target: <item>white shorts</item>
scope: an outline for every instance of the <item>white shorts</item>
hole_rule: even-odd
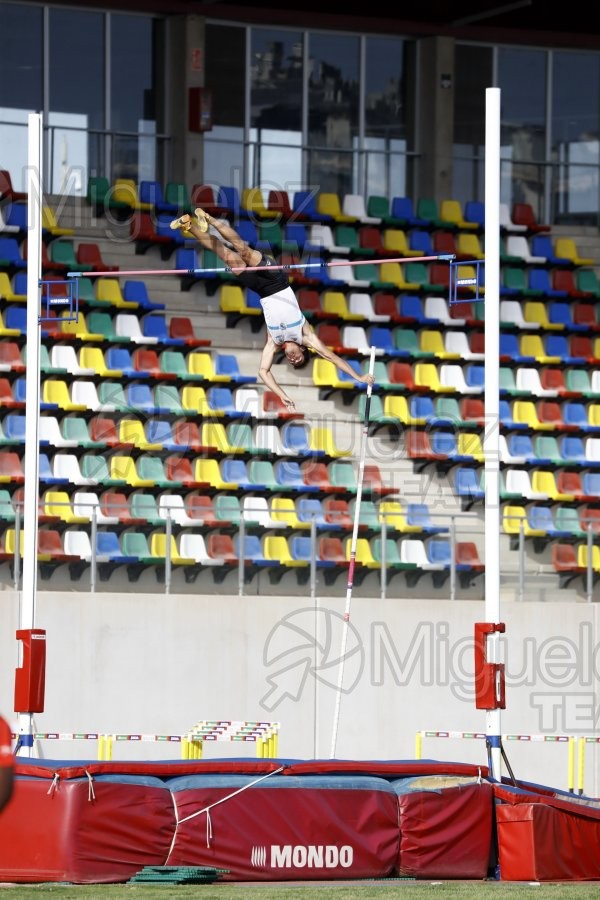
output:
[[[305,322],[305,318],[300,309],[295,293],[290,286],[283,290],[263,298],[260,300],[269,333],[276,345],[280,345],[288,341],[294,341],[302,346],[302,330]]]

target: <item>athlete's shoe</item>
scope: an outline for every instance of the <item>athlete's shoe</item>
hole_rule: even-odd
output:
[[[170,226],[171,230],[176,230],[182,228],[187,229],[191,223],[191,218],[189,214],[185,214],[180,217],[171,221]]]
[[[197,220],[197,224],[201,232],[207,232],[209,227],[205,212],[200,208],[196,208],[195,213]]]

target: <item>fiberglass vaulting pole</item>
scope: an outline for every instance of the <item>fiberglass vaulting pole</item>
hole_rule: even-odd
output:
[[[362,493],[366,447],[368,435],[370,407],[370,402],[372,394],[372,385],[368,383],[366,398],[361,445],[353,528],[351,543],[350,562],[348,573],[346,599],[342,632],[342,640],[339,658],[339,668],[332,734],[330,757],[335,758],[344,675],[344,665],[347,643],[353,585],[356,551]],[[374,371],[375,353],[376,347],[371,347],[369,374],[373,375]]]
[[[500,237],[499,214],[500,190],[500,88],[487,88],[486,93],[485,205],[485,391],[484,414],[485,427],[483,440],[485,483],[485,618],[487,623],[500,623],[500,522],[499,499],[499,339]],[[486,734],[493,777],[500,781],[502,756],[501,735],[501,713],[498,707],[486,710]],[[494,631],[487,635],[488,661],[492,663],[500,663],[500,633]]]

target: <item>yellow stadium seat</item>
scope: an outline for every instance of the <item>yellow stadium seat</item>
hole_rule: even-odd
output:
[[[420,333],[420,351],[433,354],[440,359],[456,359],[460,358],[460,353],[450,352],[446,350],[444,336],[441,331],[432,329],[423,329]]]
[[[561,493],[558,489],[554,472],[542,470],[533,470],[531,477],[532,492],[537,495],[545,495],[548,499],[552,500],[568,502],[576,498],[572,495]]]
[[[346,224],[356,223],[356,217],[343,214],[341,206],[340,199],[337,193],[331,192],[321,192],[317,195],[316,202],[317,212],[321,214],[330,216],[337,223],[348,223]]]
[[[453,386],[446,386],[441,384],[439,377],[437,366],[433,363],[416,363],[414,367],[414,382],[416,387],[423,387],[435,393],[451,393],[455,390]]]
[[[80,311],[76,319],[69,319],[69,314],[66,310],[61,313],[61,333],[74,335],[79,340],[91,342],[98,342],[106,340],[104,334],[88,332],[85,314]]]
[[[158,451],[162,450],[162,444],[158,443],[151,443],[147,441],[143,423],[142,421],[135,419],[121,419],[119,422],[119,442],[123,444],[131,444],[137,448],[147,451],[157,450]]]
[[[263,312],[261,308],[247,306],[245,290],[239,285],[233,285],[225,284],[220,287],[220,298],[219,303],[221,312],[226,314],[231,313],[237,313],[241,315],[261,316]]]
[[[570,260],[574,266],[594,266],[598,265],[598,261],[590,257],[581,257],[578,252],[574,238],[564,237],[556,238],[554,248],[556,257],[565,258]]]
[[[589,555],[587,544],[579,544],[577,550],[577,562],[578,566],[583,567],[587,569]],[[592,569],[595,571],[600,571],[600,547],[597,545],[592,545]]]
[[[244,448],[240,446],[232,446],[229,441],[224,425],[222,423],[204,422],[201,429],[201,442],[204,447],[209,447],[223,454],[227,454],[244,453]]]
[[[280,211],[268,209],[265,203],[261,188],[255,187],[253,188],[246,188],[242,190],[241,203],[242,208],[246,210],[259,219],[274,219],[280,217]]]
[[[514,421],[535,430],[554,430],[554,425],[551,423],[544,423],[539,420],[535,403],[532,401],[514,400],[512,410],[512,416]]]
[[[147,480],[140,478],[137,471],[136,463],[133,457],[126,455],[118,455],[114,454],[109,461],[109,474],[111,480],[124,481],[128,484],[136,488],[154,486],[155,482],[151,479]]]
[[[457,235],[456,246],[457,255],[464,257],[468,257],[472,259],[484,259],[485,254],[478,236],[474,234],[466,233],[460,233]]]
[[[27,303],[27,294],[18,294],[14,293],[10,278],[6,272],[0,272],[0,299],[6,300],[8,302],[12,302]]]
[[[181,391],[181,404],[184,409],[196,412],[201,416],[212,416],[223,415],[222,411],[213,410],[209,407],[206,395],[205,388],[198,386],[184,386]]]
[[[43,205],[42,208],[41,224],[43,229],[47,230],[53,237],[66,236],[71,236],[75,234],[75,229],[59,226],[54,210],[50,206]]]
[[[379,265],[380,277],[380,281],[385,282],[389,282],[398,288],[403,291],[419,291],[420,287],[420,283],[407,282],[404,276],[403,267],[401,263],[395,262],[381,262]]]
[[[470,231],[474,230],[478,230],[479,226],[476,222],[472,222],[465,220],[461,203],[456,199],[445,199],[440,202],[439,217],[444,221],[452,223],[457,229]]]
[[[368,538],[358,538],[356,542],[356,550],[355,557],[357,564],[373,569],[381,569],[381,563],[374,558]],[[352,542],[352,538],[347,538],[345,546],[346,560],[350,560],[351,556]]]
[[[328,456],[337,458],[351,455],[351,449],[342,449],[336,446],[331,428],[327,427],[312,427],[310,431],[310,450],[322,451]]]
[[[166,559],[167,555],[167,546],[170,548],[170,560],[173,565],[196,565],[196,559],[181,557],[176,542],[175,537],[171,534],[169,544],[167,545],[167,537],[165,533],[158,533],[152,533],[150,537],[150,551],[152,556],[161,559]]]
[[[305,529],[310,528],[310,523],[299,520],[296,510],[294,499],[289,497],[273,497],[271,504],[271,516],[274,520],[294,529]]]
[[[66,491],[50,491],[44,493],[43,506],[44,515],[59,518],[67,524],[82,523],[89,522],[89,518],[75,515],[73,509],[69,495]]]
[[[348,306],[346,295],[340,291],[325,291],[322,299],[323,311],[328,314],[335,316],[345,321],[363,321],[365,317],[361,314],[351,313]]]
[[[384,398],[384,416],[389,416],[398,420],[402,425],[422,425],[427,424],[421,417],[412,417],[408,400],[405,396],[390,394],[386,394]]]
[[[381,523],[385,520],[387,530],[395,530],[408,533],[422,531],[419,526],[412,526],[408,525],[401,503],[397,501],[382,501],[379,506],[379,519]]]
[[[195,469],[194,473],[196,482],[204,482],[219,490],[238,490],[238,483],[226,482],[222,479],[218,460],[198,458],[195,462]]]
[[[548,318],[547,309],[546,304],[538,301],[528,301],[524,304],[523,313],[523,317],[526,324],[534,324],[543,329],[550,330],[564,330],[564,325],[561,323],[551,323]]]
[[[225,383],[231,380],[228,375],[217,375],[213,363],[210,353],[198,351],[194,351],[187,356],[188,372],[193,376],[198,376],[203,380],[216,383]]]
[[[525,334],[520,337],[520,352],[522,356],[527,356],[534,357],[540,363],[547,365],[554,364],[559,365],[562,361],[561,356],[550,356],[546,355],[544,344],[541,335]]]
[[[524,506],[510,505],[506,504],[503,508],[502,515],[502,524],[503,530],[506,534],[519,535],[521,530],[521,524],[525,528],[527,524],[526,512]]]
[[[80,352],[80,363],[83,368],[93,369],[95,373],[103,378],[122,378],[124,373],[120,370],[109,369],[106,367],[103,350],[97,347],[87,347],[83,346]]]
[[[112,194],[111,198],[113,202],[124,203],[132,209],[151,212],[153,211],[153,204],[140,201],[137,186],[133,179],[117,178],[114,182],[112,188]]]
[[[43,382],[42,389],[42,399],[44,403],[55,405],[64,410],[71,411],[86,411],[87,407],[72,402],[68,386],[66,382],[58,379],[47,379]]]
[[[355,382],[351,380],[342,380],[336,366],[331,361],[320,358],[314,359],[313,370],[313,383],[319,387],[330,387],[348,390],[353,390],[355,386]]]
[[[422,256],[421,251],[417,250],[413,250],[410,248],[406,234],[404,230],[395,228],[386,228],[383,232],[383,236],[382,241],[384,248],[392,253],[401,257],[411,257]]]
[[[117,278],[107,277],[101,277],[97,279],[95,287],[95,296],[97,301],[108,303],[115,307],[126,309],[137,310],[140,305],[136,302],[130,302],[125,300],[122,293],[120,283]]]
[[[283,536],[271,536],[267,535],[264,540],[264,555],[266,559],[279,561],[283,565],[287,567],[308,567],[308,561],[293,558],[290,552],[287,538]]]
[[[457,451],[459,455],[472,457],[479,462],[484,462],[485,460],[481,438],[478,434],[466,432],[459,432],[457,439]]]

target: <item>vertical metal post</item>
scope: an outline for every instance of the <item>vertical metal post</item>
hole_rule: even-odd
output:
[[[381,545],[380,562],[381,566],[380,573],[380,598],[384,601],[386,597],[387,581],[387,564],[386,553],[387,531],[387,520],[385,512],[382,516],[381,529]]]
[[[314,514],[311,518],[310,537],[310,590],[311,602],[314,613],[314,649],[313,653],[314,665],[314,672],[318,671],[319,660],[318,656],[319,638],[319,613],[318,600],[316,594],[316,575],[317,541],[316,519]],[[318,719],[319,715],[319,682],[317,677],[313,677],[313,758],[318,759],[319,735]]]
[[[40,329],[39,325],[40,303],[42,211],[43,197],[42,185],[43,179],[43,143],[42,115],[33,113],[28,115],[28,160],[27,183],[28,209],[27,235],[28,253],[27,280],[27,349],[24,471],[25,475],[24,506],[23,574],[22,597],[20,609],[20,628],[31,629],[35,624],[37,589],[39,461],[40,365]],[[18,745],[24,756],[33,756],[33,729],[32,714],[20,712]],[[16,541],[20,552],[20,535]]]
[[[242,508],[240,519],[239,538],[238,565],[238,596],[242,598],[244,591],[244,577],[245,555],[245,512]]]
[[[93,594],[96,590],[97,580],[97,505],[95,502],[92,507],[91,534],[91,549],[90,584],[90,589]]]
[[[519,564],[519,576],[518,599],[521,603],[524,599],[525,579],[525,545],[524,522],[523,517],[519,521],[519,550],[518,554]]]
[[[592,603],[593,593],[593,562],[592,558],[593,548],[593,534],[590,520],[588,518],[587,527],[587,560],[586,583],[586,600],[588,603]]]
[[[500,233],[499,212],[500,190],[500,88],[486,88],[485,163],[485,333],[484,414],[485,424],[483,446],[484,453],[485,495],[484,523],[485,529],[485,618],[488,623],[498,623],[500,619],[500,538],[499,471],[499,357],[500,335],[499,305],[500,287]],[[502,768],[501,711],[499,707],[486,711],[486,739],[489,750],[490,775],[500,781]],[[499,632],[494,632],[488,639],[488,660],[492,663],[500,662],[500,649]]]
[[[16,504],[15,515],[15,541],[14,564],[13,582],[15,591],[18,591],[20,582],[21,572],[21,542],[20,538],[21,528],[21,506],[20,502]]]
[[[450,571],[450,599],[455,601],[456,597],[456,524],[454,515],[452,514],[450,524],[450,554],[451,558]]]
[[[172,523],[170,510],[167,506],[166,527],[166,545],[165,568],[165,593],[170,594],[171,585],[172,569],[171,541],[172,537]]]

